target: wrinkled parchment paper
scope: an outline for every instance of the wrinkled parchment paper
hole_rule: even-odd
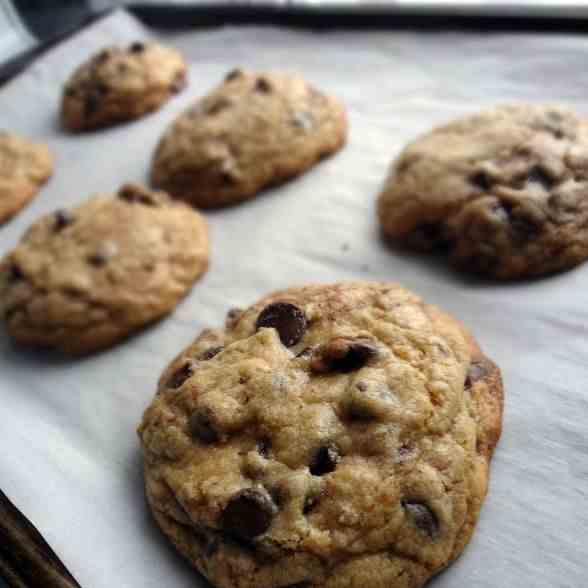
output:
[[[212,261],[210,270],[171,316],[114,349],[83,359],[73,360],[15,348],[0,329],[0,486],[37,525],[85,588],[183,588],[206,585],[172,549],[150,520],[144,503],[140,456],[135,428],[154,392],[156,379],[166,363],[204,327],[221,325],[227,307],[248,304],[270,290],[304,282],[367,279],[398,281],[459,317],[472,329],[486,352],[502,367],[506,391],[504,433],[493,464],[490,492],[476,533],[464,556],[431,584],[436,588],[580,588],[586,585],[588,542],[588,265],[550,278],[508,285],[468,280],[450,270],[442,260],[392,251],[380,242],[373,204],[389,163],[407,141],[437,123],[497,102],[513,100],[564,100],[586,113],[588,39],[581,36],[387,32],[306,32],[267,27],[220,28],[204,32],[167,33],[163,39],[184,51],[190,62],[190,87],[157,113],[133,123],[81,136],[66,135],[58,127],[56,115],[61,86],[74,66],[104,45],[134,40],[151,34],[125,13],[115,13],[52,51],[0,92],[0,126],[47,141],[57,156],[56,175],[33,203],[14,220],[0,229],[0,252],[9,251],[25,228],[40,214],[77,203],[94,192],[115,190],[124,180],[145,180],[153,148],[165,127],[188,103],[208,90],[233,66],[296,70],[321,87],[338,95],[348,105],[351,131],[349,144],[341,153],[294,182],[237,207],[207,214],[211,226]]]

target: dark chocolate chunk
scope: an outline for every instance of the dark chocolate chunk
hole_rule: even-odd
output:
[[[423,503],[416,500],[408,499],[402,499],[402,506],[410,517],[417,528],[424,533],[431,539],[435,539],[438,535],[439,531],[439,524],[437,518],[431,509]]]
[[[134,42],[130,45],[129,50],[129,52],[134,53],[140,53],[144,51],[146,47],[144,43],[140,42]]]
[[[89,117],[94,115],[98,111],[100,103],[101,97],[98,93],[92,92],[86,96],[84,106],[84,110],[85,116]]]
[[[219,440],[218,432],[215,430],[212,411],[208,407],[203,407],[196,410],[191,416],[189,420],[189,427],[192,437],[196,438],[206,443],[212,443]]]
[[[279,335],[281,341],[285,346],[289,347],[298,343],[303,337],[307,327],[307,321],[303,310],[293,304],[286,302],[274,302],[263,309],[259,315],[256,324],[256,329],[265,328],[275,328]]]
[[[222,515],[221,523],[223,530],[245,540],[250,540],[266,532],[269,528],[278,509],[268,492],[260,488],[249,488],[239,492],[233,496],[227,505]]]
[[[197,356],[197,359],[201,361],[206,361],[211,359],[221,352],[224,348],[223,346],[216,346],[208,349],[201,353]]]
[[[73,223],[74,218],[71,212],[65,209],[58,209],[54,214],[54,231],[58,232]]]
[[[480,190],[485,192],[489,191],[492,187],[493,183],[491,178],[485,171],[481,170],[481,171],[476,172],[472,175],[469,178],[470,183]]]
[[[311,494],[306,496],[303,508],[303,514],[307,515],[311,513],[318,504],[320,499],[320,494]]]
[[[255,86],[255,90],[260,93],[267,94],[271,93],[272,89],[272,87],[270,83],[266,78],[260,77],[256,80]]]
[[[319,448],[314,457],[310,465],[310,473],[316,476],[320,476],[334,471],[341,458],[338,448],[333,443],[329,443]]]
[[[467,375],[465,381],[464,388],[469,389],[473,384],[482,379],[487,375],[487,370],[485,366],[481,363],[477,362],[472,362],[469,367]]]
[[[186,362],[172,374],[167,384],[167,386],[173,389],[177,389],[181,387],[187,379],[189,379],[194,373],[192,364],[190,362]]]

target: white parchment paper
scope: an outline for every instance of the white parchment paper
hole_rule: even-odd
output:
[[[183,588],[206,585],[170,547],[152,523],[144,505],[140,455],[134,429],[153,394],[158,375],[167,362],[204,327],[220,325],[229,306],[250,304],[267,291],[303,282],[366,279],[398,281],[459,317],[472,329],[486,352],[502,367],[506,390],[504,433],[493,464],[490,492],[475,536],[462,558],[432,583],[435,588],[580,588],[586,586],[588,566],[588,264],[555,277],[508,285],[468,280],[450,270],[442,260],[392,251],[380,242],[373,205],[390,161],[407,141],[438,123],[495,103],[517,99],[567,101],[586,114],[588,39],[582,36],[391,32],[307,32],[265,27],[224,28],[169,34],[164,39],[184,51],[190,62],[191,85],[159,112],[137,122],[77,137],[61,132],[56,117],[61,86],[74,66],[104,45],[151,35],[125,13],[116,13],[52,51],[0,92],[0,126],[47,141],[57,156],[56,174],[39,197],[14,220],[0,229],[0,252],[8,251],[38,215],[79,202],[94,192],[114,190],[125,180],[145,180],[154,146],[165,127],[187,104],[213,87],[232,66],[296,70],[321,87],[336,94],[348,105],[351,131],[347,148],[296,181],[236,207],[208,214],[212,241],[212,267],[172,316],[114,349],[77,361],[15,348],[0,330],[0,486],[40,529],[85,588]]]

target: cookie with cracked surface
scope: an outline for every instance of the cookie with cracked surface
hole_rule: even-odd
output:
[[[74,131],[91,130],[138,118],[161,107],[168,99],[179,92],[185,87],[187,78],[187,66],[181,54],[176,50],[156,43],[134,42],[125,48],[117,47],[106,48],[78,67],[64,88],[61,109],[61,117],[64,127]]]
[[[565,107],[546,105],[509,105],[461,119],[436,129],[408,145],[396,162],[379,198],[379,217],[385,236],[417,249],[448,249],[454,262],[466,270],[503,279],[510,279],[551,273],[577,265],[588,257],[588,122]]]
[[[278,292],[231,316],[223,330],[205,330],[161,375],[157,396],[145,413],[139,431],[144,453],[146,492],[154,518],[181,553],[215,585],[224,588],[331,588],[358,586],[365,588],[418,588],[461,553],[473,532],[487,490],[489,462],[500,435],[503,398],[500,371],[482,352],[472,337],[453,319],[395,284],[358,282],[303,287]]]
[[[13,338],[21,344],[56,348],[68,354],[79,355],[105,348],[171,311],[186,294],[196,279],[205,272],[208,262],[207,226],[202,216],[188,206],[170,199],[165,193],[151,191],[136,185],[125,185],[114,195],[96,195],[72,210],[61,209],[40,219],[30,227],[14,250],[0,262],[0,311]]]
[[[9,132],[0,132],[0,224],[9,220],[30,202],[37,194],[42,185],[47,182],[53,172],[53,157],[46,145],[33,142],[27,139]]]
[[[321,159],[339,150],[346,140],[347,126],[344,108],[336,99],[320,92],[299,77],[274,73],[259,73],[235,70],[225,78],[223,83],[181,115],[164,134],[156,150],[152,166],[152,181],[155,186],[167,190],[171,195],[203,208],[210,208],[233,204],[251,198],[264,188],[281,183],[306,171]]]

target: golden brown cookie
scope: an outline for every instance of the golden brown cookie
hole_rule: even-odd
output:
[[[53,158],[47,146],[43,144],[34,143],[24,138],[8,132],[0,132],[0,224],[6,222],[30,202],[36,195],[43,184],[49,179],[53,172]]]
[[[299,77],[273,73],[259,73],[235,70],[228,75],[223,83],[185,112],[172,124],[161,140],[155,153],[152,168],[152,181],[155,186],[166,190],[173,196],[187,201],[198,207],[209,208],[236,203],[255,196],[263,188],[281,183],[304,172],[321,159],[339,150],[346,140],[347,126],[344,108],[337,100],[320,92]]]
[[[137,118],[162,106],[169,98],[183,89],[186,85],[187,67],[182,55],[174,49],[155,43],[134,42],[126,48],[112,47],[103,50],[78,68],[67,83],[64,89],[61,108],[61,116],[64,126],[74,131],[90,130]]]
[[[457,321],[395,284],[358,282],[300,287],[275,293],[243,311],[230,311],[225,329],[204,331],[163,373],[155,399],[145,413],[139,431],[144,453],[147,498],[156,521],[173,543],[214,585],[223,588],[345,588],[418,588],[458,556],[472,535],[488,486],[489,462],[500,435],[503,400],[500,372]]]
[[[456,264],[470,271],[507,279],[551,273],[577,265],[588,257],[588,122],[562,106],[521,104],[501,107],[461,119],[436,129],[409,144],[395,163],[379,199],[379,218],[386,237],[414,248],[447,250]]]
[[[60,210],[39,220],[28,229],[15,249],[0,262],[0,312],[12,337],[21,344],[56,348],[70,354],[83,354],[107,347],[147,324],[170,312],[187,293],[195,280],[205,272],[208,264],[208,240],[206,222],[200,214],[184,204],[172,200],[164,193],[150,191],[135,185],[126,185],[115,195],[97,195],[72,210]]]

